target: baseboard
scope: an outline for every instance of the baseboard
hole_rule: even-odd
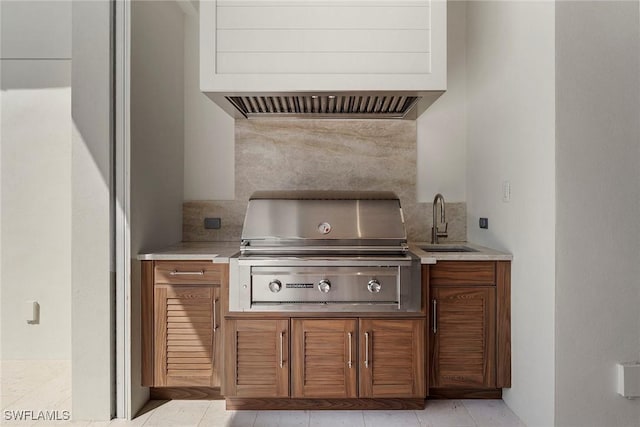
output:
[[[220,388],[206,387],[152,387],[150,390],[150,398],[154,400],[171,400],[175,399],[188,400],[220,400],[224,399],[220,392]]]
[[[432,388],[429,391],[429,399],[502,399],[502,389],[456,389]]]
[[[278,399],[268,398],[226,398],[226,410],[419,410],[424,409],[425,403],[423,398],[411,399],[384,398],[376,399],[296,399],[282,398]]]

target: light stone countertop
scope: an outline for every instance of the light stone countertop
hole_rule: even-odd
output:
[[[221,241],[219,242],[183,242],[155,251],[137,255],[137,260],[210,260],[215,263],[228,263],[230,258],[239,252],[239,241]],[[441,246],[455,246],[464,245],[476,250],[475,252],[428,252],[419,248],[430,244],[426,242],[411,242],[408,247],[412,253],[420,258],[422,264],[434,264],[438,261],[450,260],[461,261],[510,261],[514,258],[511,254],[488,248],[468,242],[446,242]]]
[[[239,252],[240,246],[239,240],[230,242],[224,241],[218,242],[182,242],[156,251],[139,254],[136,259],[142,260],[210,260],[215,263],[229,263],[229,258]]]
[[[412,253],[421,259],[421,264],[435,264],[439,261],[512,261],[513,255],[508,253],[488,248],[468,242],[450,242],[442,243],[441,246],[466,246],[476,250],[473,252],[428,252],[419,248],[431,244],[427,242],[410,242],[409,248]]]

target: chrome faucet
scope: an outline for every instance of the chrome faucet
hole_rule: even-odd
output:
[[[438,244],[438,237],[448,237],[447,233],[448,223],[446,222],[445,211],[445,201],[443,195],[439,193],[435,195],[433,202],[433,220],[431,244]],[[445,228],[443,232],[439,231],[437,219],[437,207],[439,201],[441,207],[440,224],[444,224]]]

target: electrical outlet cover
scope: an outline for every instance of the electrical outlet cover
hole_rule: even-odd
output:
[[[220,229],[221,227],[221,218],[217,217],[210,217],[204,219],[204,228],[207,229]]]

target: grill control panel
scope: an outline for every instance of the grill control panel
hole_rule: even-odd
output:
[[[251,286],[252,304],[297,303],[398,303],[400,298],[399,290],[400,270],[396,265],[392,267],[329,267],[325,268],[309,267],[253,267],[251,274]]]
[[[419,258],[412,256],[366,257],[327,257],[242,256],[230,259],[229,312],[351,312],[397,312],[420,313],[422,308],[421,287],[421,266]]]

